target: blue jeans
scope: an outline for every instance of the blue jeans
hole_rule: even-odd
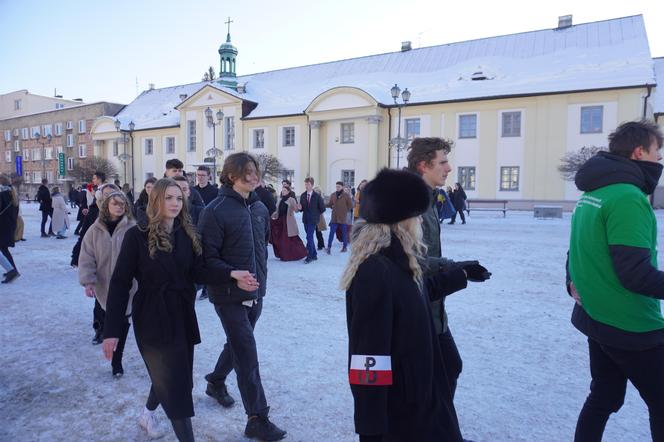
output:
[[[306,234],[306,238],[307,258],[317,258],[317,250],[314,237],[316,230],[316,224],[304,224]]]
[[[330,233],[328,239],[328,249],[331,248],[332,242],[336,233],[338,226],[341,226],[342,233],[342,237],[343,247],[347,247],[348,242],[347,237],[347,225],[345,224],[331,223],[330,226]]]

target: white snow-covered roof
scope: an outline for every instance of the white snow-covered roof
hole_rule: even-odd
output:
[[[238,94],[230,88],[217,87],[236,96],[258,103],[248,118],[302,114],[314,98],[331,88],[345,86],[361,88],[382,104],[393,104],[389,89],[396,83],[412,92],[410,104],[562,92],[639,86],[656,82],[643,17],[638,15],[577,25],[562,29],[549,29],[481,39],[305,66],[260,73],[238,77],[238,82],[246,84],[246,94]],[[193,84],[144,92],[119,115],[133,118],[137,128],[160,127],[178,124],[177,112],[172,108],[180,102],[179,93],[188,93],[189,97],[208,82]],[[489,79],[476,81],[470,78],[479,70]]]
[[[652,104],[653,110],[655,114],[664,114],[664,57],[659,57],[653,59],[654,64],[655,76],[658,82],[658,86],[656,87],[652,96]]]

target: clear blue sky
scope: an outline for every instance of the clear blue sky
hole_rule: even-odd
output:
[[[23,88],[40,95],[52,95],[55,89],[66,98],[82,98],[87,102],[101,100],[128,103],[136,96],[136,80],[140,93],[150,83],[163,87],[199,81],[208,66],[219,69],[217,49],[226,37],[226,18],[232,17],[231,33],[233,42],[238,48],[238,75],[399,50],[401,41],[410,40],[418,47],[555,27],[559,15],[573,14],[574,24],[643,13],[652,56],[664,56],[664,0],[634,0],[621,2],[566,0],[542,2],[508,0],[451,2],[414,0],[398,1],[336,0],[332,2],[313,2],[309,0],[253,0],[233,1],[193,0],[189,1],[99,0],[90,1],[0,0],[0,94]]]

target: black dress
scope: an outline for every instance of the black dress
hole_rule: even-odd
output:
[[[132,315],[137,346],[145,363],[156,395],[169,419],[180,419],[194,416],[192,393],[193,384],[192,377],[194,345],[201,342],[194,306],[195,300],[195,282],[206,283],[222,283],[211,271],[206,276],[202,257],[194,253],[191,240],[176,221],[171,237],[173,248],[172,252],[157,251],[154,260],[149,256],[147,232],[136,226],[127,231],[110,284],[108,295],[104,338],[119,337],[126,322],[124,316],[133,279],[138,281],[138,290],[133,300]]]
[[[465,287],[467,283],[463,270],[458,269],[446,274],[439,273],[426,278],[424,295],[413,280],[407,257],[399,241],[393,236],[391,246],[366,259],[359,267],[347,293],[347,320],[349,339],[349,379],[355,407],[355,430],[359,435],[382,436],[382,441],[462,442],[452,396],[447,385],[447,375],[433,327],[428,299],[443,296]]]

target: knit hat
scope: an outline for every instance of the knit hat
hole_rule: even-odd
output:
[[[422,214],[430,207],[431,197],[429,188],[420,176],[411,172],[388,169],[382,169],[374,179],[366,184],[362,192],[362,200],[359,215],[369,223],[384,224],[393,224]]]

